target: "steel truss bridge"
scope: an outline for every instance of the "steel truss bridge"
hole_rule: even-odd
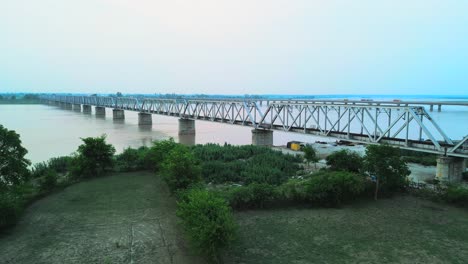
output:
[[[412,150],[439,154],[456,157],[468,158],[468,135],[462,139],[454,140],[448,137],[446,132],[436,123],[423,106],[404,105],[400,102],[391,102],[377,103],[373,101],[322,100],[318,101],[284,100],[265,103],[266,99],[215,99],[169,99],[118,97],[45,95],[40,98],[47,102],[52,102],[87,105],[178,117],[185,119],[203,120],[236,125],[249,126],[255,129],[276,130],[290,132],[295,132],[367,144],[386,144]],[[440,104],[434,101],[434,105]]]

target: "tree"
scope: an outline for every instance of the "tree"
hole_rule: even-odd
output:
[[[316,169],[316,164],[319,160],[318,156],[317,155],[316,151],[311,145],[307,144],[302,149],[302,150],[304,153],[304,157],[308,163],[313,162]]]
[[[369,175],[374,178],[376,183],[375,196],[374,198],[377,199],[379,191],[390,193],[404,189],[408,185],[407,176],[411,173],[405,161],[401,158],[399,149],[386,145],[368,145],[366,148],[366,154],[364,158],[364,166]]]
[[[25,158],[27,151],[21,144],[20,136],[15,131],[9,130],[1,125],[0,126],[0,191],[1,191],[8,187],[13,185],[17,185],[25,181],[29,173],[28,170],[28,166],[30,165],[30,161]]]
[[[112,167],[113,163],[113,156],[115,152],[115,148],[111,144],[107,144],[105,140],[106,136],[104,135],[100,137],[94,137],[82,138],[83,144],[79,146],[77,152],[78,154],[74,161],[74,165],[73,174],[78,177],[95,177],[101,175]]]
[[[330,169],[336,171],[347,171],[352,172],[359,173],[362,168],[363,164],[363,159],[358,153],[344,149],[339,151],[334,152],[326,158],[327,165],[330,166]]]
[[[178,190],[187,188],[193,184],[201,181],[201,168],[196,160],[193,155],[187,147],[182,145],[176,145],[167,155],[162,164],[162,174],[165,180],[172,192],[176,192]]]

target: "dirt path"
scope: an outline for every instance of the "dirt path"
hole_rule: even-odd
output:
[[[160,179],[151,173],[138,172],[119,174],[84,182],[71,186],[60,192],[42,199],[28,208],[18,225],[7,234],[0,235],[0,263],[189,263],[199,263],[199,260],[190,255],[183,239],[177,228],[177,219],[175,215],[175,202]]]

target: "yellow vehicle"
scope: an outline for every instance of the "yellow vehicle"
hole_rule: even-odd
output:
[[[292,150],[297,151],[301,150],[304,145],[304,143],[297,141],[292,141],[287,143],[287,148],[291,149]]]

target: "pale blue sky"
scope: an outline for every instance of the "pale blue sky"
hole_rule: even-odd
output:
[[[120,91],[125,93],[310,94],[426,94],[468,95],[468,1],[460,0],[378,0],[349,1],[345,0],[165,0],[0,0],[0,92],[26,91],[107,93]]]

